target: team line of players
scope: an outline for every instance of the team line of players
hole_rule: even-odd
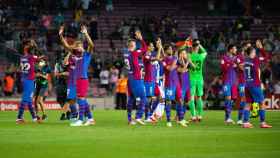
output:
[[[176,103],[176,122],[185,128],[189,122],[185,120],[186,107],[188,104],[191,114],[191,122],[202,121],[203,109],[203,66],[207,53],[198,40],[193,40],[190,46],[190,41],[186,40],[185,46],[178,49],[177,54],[173,51],[172,46],[168,45],[162,46],[161,40],[157,38],[156,45],[157,51],[155,51],[154,45],[151,41],[147,46],[140,32],[135,32],[136,40],[129,40],[127,49],[124,54],[125,61],[128,74],[128,102],[127,106],[128,120],[129,124],[134,124],[138,123],[143,125],[148,122],[156,123],[158,119],[157,109],[164,109],[166,113],[167,124],[168,128],[172,126],[171,119],[171,107],[172,103]],[[254,126],[249,122],[250,114],[250,108],[252,103],[258,103],[261,107],[259,111],[260,123],[260,128],[272,128],[265,121],[265,105],[263,104],[264,98],[261,87],[260,76],[260,68],[261,62],[268,60],[267,56],[260,41],[257,40],[256,45],[257,49],[254,48],[248,43],[243,47],[243,51],[237,54],[237,47],[229,44],[227,52],[221,59],[221,65],[223,84],[223,88],[225,99],[225,124],[235,124],[231,117],[231,113],[233,105],[239,94],[241,98],[241,102],[238,114],[238,123],[244,128],[251,128]],[[138,100],[137,112],[134,121],[131,117],[132,107],[136,100]],[[188,54],[185,48],[187,45],[192,48]],[[145,114],[145,120],[142,121],[142,114]],[[137,46],[138,40],[142,46]],[[141,71],[142,66],[144,70],[144,75]],[[258,51],[260,55],[256,55],[256,50]]]
[[[206,50],[201,45],[199,40],[186,40],[185,44],[175,53],[171,45],[165,45],[164,48],[160,39],[157,39],[154,46],[153,42],[146,44],[140,31],[135,31],[135,39],[128,40],[127,47],[124,51],[123,55],[128,79],[128,89],[127,116],[129,125],[152,123],[156,123],[165,110],[168,127],[172,127],[171,114],[171,107],[174,102],[176,105],[176,122],[183,127],[187,127],[189,122],[185,120],[186,106],[189,106],[192,122],[201,121],[203,114],[203,67],[207,54]],[[223,74],[225,102],[225,123],[232,123],[231,114],[233,104],[239,92],[241,99],[240,107],[238,115],[239,123],[245,128],[251,128],[254,126],[249,122],[250,114],[250,107],[253,102],[259,103],[261,107],[259,111],[260,119],[260,127],[265,128],[272,127],[265,122],[265,106],[262,104],[264,99],[260,81],[260,66],[261,62],[267,60],[264,50],[260,41],[256,41],[256,46],[260,53],[260,57],[256,55],[256,49],[248,45],[241,53],[237,54],[237,48],[233,45],[229,45],[227,53],[221,58],[221,67]],[[63,25],[58,32],[62,43],[65,49],[68,53],[64,60],[64,64],[67,65],[67,74],[68,78],[67,87],[67,101],[63,108],[66,112],[70,108],[72,118],[78,118],[69,125],[74,126],[87,126],[96,124],[86,98],[89,85],[87,73],[94,46],[85,26],[81,26],[81,31],[84,35],[87,41],[87,48],[85,49],[82,41],[76,40],[73,44],[69,45],[63,36],[64,29]],[[42,58],[32,55],[29,50],[36,44],[32,40],[25,45],[24,54],[21,58],[21,63],[23,90],[22,100],[20,104],[16,123],[24,123],[23,115],[25,106],[29,108],[33,121],[39,121],[32,107],[32,101],[34,88],[35,70],[35,64]],[[137,101],[137,110],[134,118],[132,118],[132,110],[133,106]],[[191,51],[187,53],[187,46]],[[144,114],[144,122],[142,119]],[[78,108],[76,106],[77,102]]]

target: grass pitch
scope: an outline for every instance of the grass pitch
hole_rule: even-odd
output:
[[[191,124],[186,128],[175,125],[171,128],[165,127],[165,120],[156,125],[136,126],[128,126],[126,119],[126,111],[121,111],[100,110],[93,112],[97,122],[96,126],[86,127],[70,127],[68,122],[59,121],[60,112],[56,111],[48,111],[48,120],[42,124],[31,123],[29,114],[26,110],[25,116],[29,123],[22,125],[15,125],[16,112],[0,112],[0,155],[4,158],[104,158],[185,158],[189,157],[194,158],[236,158],[240,157],[245,158],[267,158],[280,157],[280,112],[267,112],[267,121],[273,125],[273,129],[260,129],[258,126],[258,119],[253,119],[252,123],[256,126],[252,129],[243,129],[236,125],[225,126],[223,122],[223,111],[206,111],[204,120],[200,123]],[[236,113],[232,114],[235,118]]]

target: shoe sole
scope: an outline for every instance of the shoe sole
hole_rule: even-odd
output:
[[[144,122],[136,121],[135,120],[136,124],[145,125],[146,125]]]
[[[235,125],[237,123],[231,122],[225,122],[226,125]]]
[[[95,124],[96,123],[92,123],[88,124],[84,124],[83,126],[94,126]]]
[[[259,127],[262,128],[273,128],[271,127]]]
[[[85,125],[69,125],[72,127],[80,127]]]
[[[182,127],[188,127],[188,125],[186,125],[178,124]]]

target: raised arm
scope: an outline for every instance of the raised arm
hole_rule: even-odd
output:
[[[203,55],[204,59],[207,55],[207,52],[204,47],[200,44],[199,45],[199,49],[198,53]]]
[[[68,53],[64,59],[63,62],[64,65],[69,65],[69,60],[71,53],[72,52],[68,52]]]
[[[141,54],[147,52],[147,46],[144,40],[140,31],[136,31],[135,34],[136,39],[140,41],[141,43],[141,49],[140,47]]]
[[[187,54],[187,60],[186,58],[187,62],[191,65],[190,66],[195,68],[196,67],[194,63],[192,61],[189,54]]]
[[[36,44],[35,40],[31,39],[30,42],[30,46],[34,48],[38,49],[37,42]]]
[[[73,49],[71,47],[67,42],[63,36],[64,28],[64,26],[61,26],[59,30],[59,36],[61,41],[63,45],[66,50],[70,51]]]
[[[81,32],[85,35],[88,45],[87,51],[93,53],[94,44],[91,38],[88,33],[86,26],[82,25],[81,28]]]
[[[266,62],[268,60],[268,56],[264,49],[262,44],[260,40],[257,40],[256,43],[256,47],[259,49],[260,53],[259,57],[258,57],[261,62]]]
[[[156,42],[156,46],[158,50],[157,51],[156,60],[162,60],[161,52],[163,51],[162,43],[160,38],[158,38],[158,40]]]

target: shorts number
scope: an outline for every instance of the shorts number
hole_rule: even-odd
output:
[[[225,86],[223,87],[224,91],[227,91],[229,89],[227,88],[229,87]]]
[[[245,87],[243,86],[239,88],[240,93],[241,92],[245,92]]]
[[[167,90],[166,94],[168,95],[166,96],[172,96],[173,94],[172,90]]]
[[[70,93],[70,89],[67,89],[67,95],[68,97]]]

